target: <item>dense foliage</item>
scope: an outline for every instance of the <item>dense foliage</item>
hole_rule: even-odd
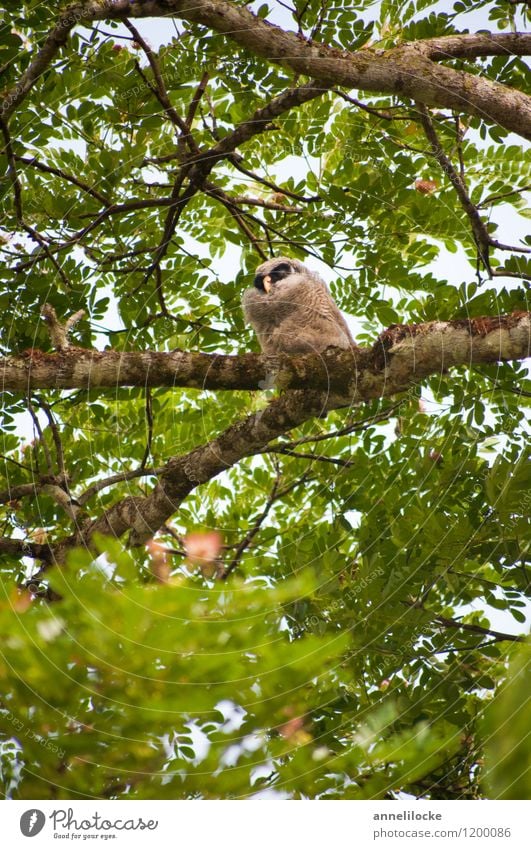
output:
[[[127,550],[124,539],[96,537],[97,550],[72,549],[65,564],[50,569],[6,546],[1,557],[0,763],[3,795],[19,798],[240,798],[269,790],[290,798],[395,798],[402,793],[441,799],[528,796],[525,702],[527,645],[522,644],[529,582],[530,455],[525,413],[531,393],[526,363],[495,363],[436,375],[406,393],[311,420],[191,493],[150,546]],[[214,29],[178,18],[82,22],[2,127],[0,183],[2,356],[51,347],[40,309],[47,301],[63,320],[81,308],[87,312],[71,336],[75,345],[105,349],[242,353],[258,347],[240,312],[240,296],[264,256],[294,255],[324,274],[341,309],[355,316],[358,343],[370,344],[383,326],[528,311],[531,238],[524,236],[530,156],[521,138],[464,111],[421,110],[411,99],[335,88],[253,125],[256,111],[306,80],[236,44]],[[50,545],[71,535],[81,517],[93,520],[122,498],[151,491],[159,468],[268,402],[276,390],[259,393],[114,388],[3,393],[1,537]],[[455,3],[295,0],[293,13],[283,3],[251,4],[259,16],[341,50],[391,49],[399,43],[484,29],[524,29],[527,12],[516,3],[464,0]],[[3,3],[0,57],[4,95],[14,88],[58,17],[56,2]],[[530,79],[525,57],[510,54],[446,60],[453,67],[525,91]],[[426,139],[431,128],[466,189],[470,204],[490,238],[513,248],[482,243],[442,157]],[[56,485],[83,507],[81,515],[57,498]],[[220,153],[223,141],[243,127],[242,139]]]

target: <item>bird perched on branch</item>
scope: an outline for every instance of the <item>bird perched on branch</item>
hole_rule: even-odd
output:
[[[245,291],[242,302],[245,319],[254,328],[263,352],[267,354],[286,353],[290,354],[311,353],[320,353],[329,347],[347,348],[356,347],[345,319],[332,298],[324,281],[297,260],[284,257],[279,257],[266,261],[257,268],[253,288]]]

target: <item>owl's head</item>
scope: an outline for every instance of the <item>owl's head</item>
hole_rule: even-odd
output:
[[[266,261],[256,268],[256,275],[254,279],[254,285],[258,290],[267,294],[276,286],[291,275],[307,272],[305,266],[297,260],[284,257],[278,257]]]

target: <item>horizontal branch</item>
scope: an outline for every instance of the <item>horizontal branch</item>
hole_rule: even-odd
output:
[[[443,60],[449,58],[474,58],[496,56],[526,56],[531,55],[531,33],[516,32],[512,33],[499,33],[481,32],[469,34],[457,34],[426,39],[422,41],[422,49],[429,58],[436,60]]]
[[[36,543],[18,539],[0,537],[0,554],[9,555],[15,557],[27,557],[39,560],[46,564],[50,564],[56,561],[56,555],[52,546],[46,543]]]
[[[40,476],[34,476],[33,482],[10,486],[7,490],[0,491],[0,504],[4,504],[17,501],[28,496],[34,496],[47,487],[53,486],[59,488],[65,491],[66,483],[66,477],[63,475],[44,475]]]
[[[382,333],[372,348],[358,348],[346,351],[329,348],[321,355],[276,356],[248,353],[239,356],[185,352],[129,352],[88,350],[72,346],[53,353],[32,349],[21,355],[0,358],[0,390],[25,393],[37,389],[70,389],[108,387],[177,387],[210,390],[258,390],[275,386],[284,389],[312,388],[340,394],[348,402],[363,401],[402,391],[418,379],[451,367],[523,359],[530,355],[531,313],[522,312],[503,316],[431,322],[417,325],[395,325]]]
[[[453,619],[437,615],[433,618],[436,622],[447,628],[454,628],[467,631],[484,636],[489,636],[494,637],[496,641],[526,642],[526,637],[497,631],[470,623],[466,623],[456,619]]]
[[[522,359],[531,354],[531,313],[515,313],[510,315],[391,327],[382,333],[372,348],[347,350],[328,349],[320,356],[276,357],[248,354],[239,357],[178,352],[164,353],[93,352],[71,347],[51,354],[34,351],[23,357],[12,357],[0,362],[4,389],[27,391],[28,387],[66,388],[127,385],[132,386],[180,386],[213,389],[259,389],[271,387],[273,381],[286,391],[260,410],[233,424],[211,441],[183,455],[171,458],[162,468],[155,470],[158,480],[149,496],[125,497],[91,523],[84,524],[75,535],[56,544],[53,557],[60,563],[73,545],[90,545],[95,533],[119,537],[128,532],[130,545],[140,545],[153,536],[176,511],[184,499],[196,488],[242,460],[263,450],[275,439],[309,419],[336,408],[403,391],[422,378],[454,366]]]

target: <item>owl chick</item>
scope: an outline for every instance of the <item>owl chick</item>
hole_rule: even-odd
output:
[[[344,317],[333,300],[324,281],[297,260],[284,257],[278,257],[265,262],[257,268],[253,288],[245,291],[242,302],[245,319],[254,328],[263,352],[267,354],[287,353],[292,354],[323,352],[327,347],[349,348],[356,347]]]

